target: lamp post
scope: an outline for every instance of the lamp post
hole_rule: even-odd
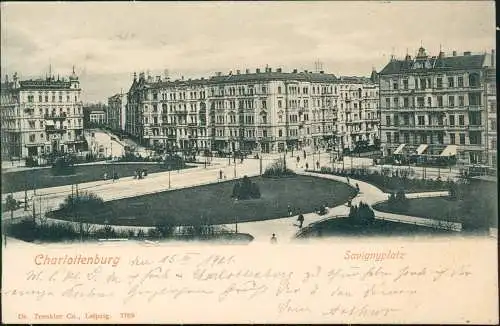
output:
[[[233,167],[234,165],[234,178],[236,178],[236,160],[235,162],[236,157],[236,153],[234,150],[233,154],[234,162]]]

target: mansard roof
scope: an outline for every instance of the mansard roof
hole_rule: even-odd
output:
[[[383,75],[407,73],[413,71],[421,71],[458,70],[479,69],[483,67],[484,61],[486,56],[485,54],[473,55],[469,54],[469,55],[445,57],[417,57],[416,59],[394,60],[390,61],[382,70],[379,74]]]

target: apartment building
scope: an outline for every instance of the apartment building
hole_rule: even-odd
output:
[[[126,122],[126,116],[127,94],[122,92],[114,95],[108,98],[107,117],[106,115],[107,122],[107,126],[113,130],[119,131],[121,130],[125,130]]]
[[[6,159],[32,157],[36,157],[56,151],[61,152],[75,152],[83,150],[85,146],[85,141],[83,133],[83,118],[80,83],[74,71],[68,78],[57,79],[53,76],[48,76],[44,79],[30,80],[20,80],[16,72],[11,79],[7,76],[1,86],[1,96],[0,107],[2,131],[2,158]]]
[[[354,147],[356,141],[364,140],[372,145],[378,137],[378,85],[369,78],[337,77],[332,74],[294,70],[288,73],[279,68],[274,70],[268,67],[261,69],[231,72],[225,75],[219,72],[209,78],[170,80],[163,80],[158,75],[155,79],[142,73],[137,77],[136,73],[127,98],[125,131],[138,138],[144,145],[184,149],[209,149],[229,152],[239,150],[249,151],[278,152],[286,150],[335,146],[346,148]]]
[[[473,54],[469,51],[458,56],[455,50],[450,56],[441,51],[438,56],[428,56],[425,49],[421,46],[416,57],[406,56],[404,60],[392,59],[382,70],[379,75],[381,122],[381,138],[385,155],[416,155],[424,158],[434,158],[455,157],[464,164],[492,164],[496,157],[491,149],[496,143],[496,96],[494,64],[494,51],[490,54]]]

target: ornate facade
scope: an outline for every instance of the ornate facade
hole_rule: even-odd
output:
[[[85,143],[83,131],[83,117],[80,86],[78,78],[74,73],[67,79],[56,79],[52,76],[42,79],[20,81],[16,73],[10,81],[7,76],[1,86],[1,99],[0,106],[2,130],[2,158],[6,159],[32,157],[41,156],[55,151],[64,152],[76,152],[84,149]]]
[[[293,149],[335,146],[352,149],[357,141],[365,140],[368,144],[373,144],[378,135],[378,86],[371,78],[337,77],[331,74],[293,71],[287,74],[280,69],[265,68],[261,70],[230,73],[226,75],[219,73],[209,78],[170,81],[153,78],[142,73],[134,77],[127,100],[125,131],[141,140],[143,145],[185,149],[208,149],[224,151],[254,151],[273,152]]]
[[[454,52],[451,56],[447,56],[441,51],[438,56],[429,57],[421,46],[415,59],[408,55],[404,60],[392,59],[380,73],[381,139],[384,146],[386,155],[398,154],[409,155],[413,154],[431,157],[443,157],[456,156],[458,160],[466,164],[496,164],[496,92],[494,60],[494,52],[490,55],[465,52],[461,56]]]

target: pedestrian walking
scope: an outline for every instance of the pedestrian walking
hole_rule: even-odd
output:
[[[288,213],[289,214],[287,215],[292,216],[292,209],[289,203],[287,207]]]
[[[108,175],[107,172],[105,172],[103,177],[105,181],[106,180],[108,179]]]
[[[221,179],[222,181],[223,177],[223,173],[221,169],[219,172],[219,179]]]
[[[317,160],[316,165],[316,166],[319,171],[320,165],[319,160],[318,162]]]
[[[350,181],[349,176],[346,176],[347,183],[350,184]]]
[[[302,213],[300,215],[299,213],[298,220],[299,224],[299,228],[302,228],[304,220],[304,217]]]
[[[306,152],[304,149],[303,154],[304,161],[306,159],[307,155],[306,156]]]
[[[306,170],[308,170],[308,166],[309,168],[307,161],[305,164]]]
[[[275,244],[277,243],[277,239],[275,234],[273,232],[270,242],[272,243],[270,244]]]
[[[357,183],[355,184],[358,194],[360,191],[360,189],[358,184]]]

